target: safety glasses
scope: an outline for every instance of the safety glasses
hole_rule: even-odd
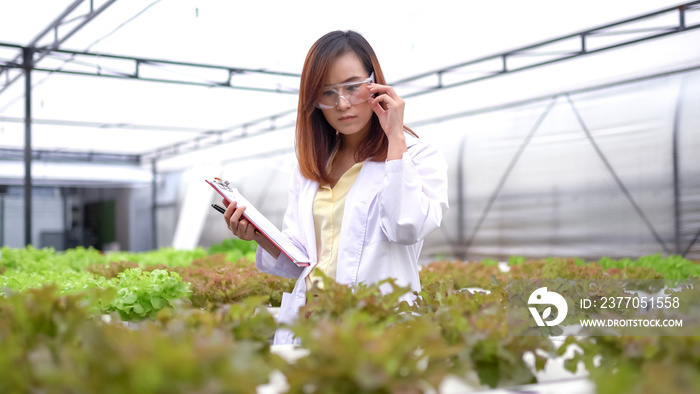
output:
[[[326,109],[337,107],[340,99],[341,98],[351,105],[356,105],[368,100],[372,96],[367,85],[374,82],[374,73],[372,73],[367,79],[360,81],[356,81],[326,86],[320,96],[316,105],[317,108]]]

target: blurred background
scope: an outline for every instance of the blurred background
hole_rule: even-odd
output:
[[[299,76],[307,51],[316,39],[331,30],[357,30],[373,45],[388,81],[406,101],[405,122],[424,140],[440,149],[449,163],[450,208],[441,228],[425,241],[423,258],[450,257],[472,259],[520,256],[632,257],[658,253],[700,259],[700,88],[700,3],[657,0],[613,1],[407,1],[334,3],[322,2],[191,0],[27,0],[0,2],[0,244],[16,248],[29,244],[61,250],[81,245],[106,250],[142,251],[170,246],[180,249],[208,246],[231,236],[211,203],[220,201],[203,179],[225,177],[279,227],[287,201],[287,186],[295,162],[294,133]]]

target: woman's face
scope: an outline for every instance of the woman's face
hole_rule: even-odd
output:
[[[359,137],[368,129],[373,112],[368,100],[354,105],[339,96],[337,106],[330,108],[322,109],[325,118],[334,129],[347,137],[352,136]],[[332,64],[326,81],[324,81],[324,86],[364,80],[369,77],[360,60],[354,52],[348,52],[335,60]]]

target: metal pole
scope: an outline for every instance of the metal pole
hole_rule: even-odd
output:
[[[0,246],[4,246],[4,195],[0,189]]]
[[[151,201],[152,205],[151,209],[152,231],[152,249],[158,249],[157,232],[157,180],[157,171],[156,160],[151,161],[152,177],[152,186]]]
[[[31,92],[32,88],[31,81],[31,73],[33,66],[33,48],[23,48],[23,66],[25,78],[25,135],[24,158],[25,167],[24,188],[24,218],[25,222],[24,231],[25,245],[31,244],[32,240],[32,230],[31,226],[32,220],[32,180],[31,167],[32,161],[31,138],[31,126],[32,122],[31,111]]]
[[[675,108],[672,135],[672,148],[673,182],[674,223],[675,254],[681,254],[681,216],[680,212],[681,210],[679,176],[679,149],[678,151],[680,119],[683,96],[684,96],[684,82],[685,78],[681,77],[680,79],[679,90]]]
[[[464,195],[464,168],[463,170],[464,162],[464,149],[466,144],[467,134],[465,133],[462,137],[458,151],[457,182],[457,211],[458,215],[457,234],[457,243],[459,250],[457,253],[457,257],[463,260],[466,259],[465,239],[464,230],[467,224],[466,221],[465,200]]]

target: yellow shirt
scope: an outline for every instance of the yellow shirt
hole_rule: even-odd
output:
[[[337,260],[341,227],[346,197],[360,172],[363,162],[358,162],[346,171],[332,188],[328,185],[321,185],[316,193],[313,204],[313,213],[318,263],[306,279],[307,290],[311,288],[312,281],[316,283],[318,287],[322,287],[322,283],[316,274],[320,271],[335,281],[336,276]]]

